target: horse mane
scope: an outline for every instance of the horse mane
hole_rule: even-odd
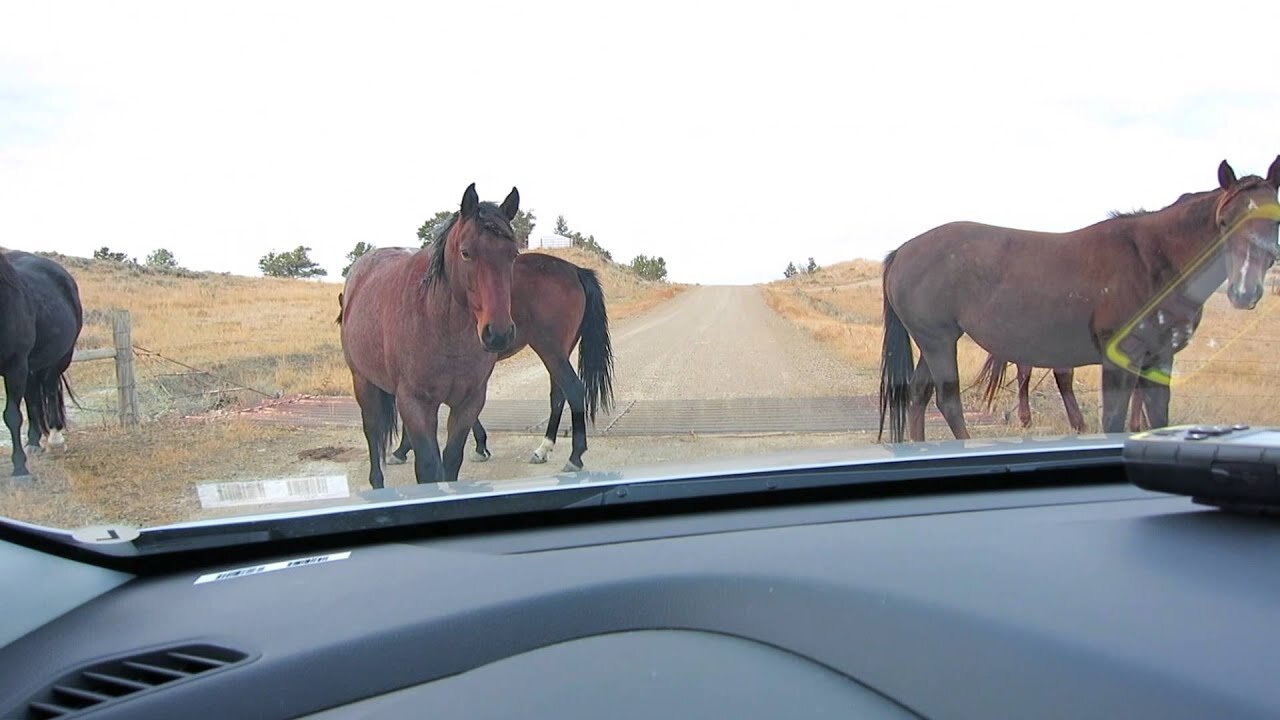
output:
[[[1147,215],[1153,212],[1142,208],[1136,208],[1128,211],[1112,210],[1107,213],[1107,218],[1110,219],[1136,217]]]
[[[436,231],[426,247],[430,253],[430,261],[427,273],[422,280],[425,288],[437,282],[447,283],[447,276],[445,264],[446,255],[445,251],[448,235],[460,219],[460,212],[454,212]],[[482,222],[487,221],[497,222],[498,227],[510,229],[510,223],[496,202],[480,202],[477,211],[477,219]],[[514,242],[514,232],[509,236]]]

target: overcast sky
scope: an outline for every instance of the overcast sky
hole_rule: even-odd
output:
[[[190,268],[252,273],[264,251],[304,245],[335,276],[355,242],[411,245],[416,227],[436,210],[456,208],[466,184],[475,181],[483,199],[500,201],[514,184],[539,220],[534,236],[549,232],[558,213],[624,261],[641,252],[665,256],[674,281],[753,282],[777,278],[788,261],[875,258],[933,226],[959,218],[1044,230],[1067,230],[1101,220],[1109,209],[1165,206],[1181,193],[1214,187],[1217,162],[1227,157],[1240,174],[1261,174],[1280,151],[1280,108],[1274,2],[1213,2],[1176,9],[1166,2],[1015,2],[807,3],[599,2],[127,2],[2,2],[0,11],[0,245],[86,255],[103,244],[139,257],[165,246]]]

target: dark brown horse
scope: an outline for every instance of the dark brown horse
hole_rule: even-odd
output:
[[[343,291],[341,337],[345,359],[350,368],[370,456],[370,483],[373,488],[383,488],[382,460],[396,425],[398,408],[415,455],[415,476],[419,483],[457,480],[467,434],[484,406],[488,381],[498,356],[510,347],[515,337],[510,301],[513,264],[519,252],[510,223],[518,210],[519,196],[515,187],[500,206],[480,202],[473,184],[466,189],[460,207],[431,244],[417,251],[383,247],[363,255],[351,267]],[[446,444],[442,455],[437,438],[439,405],[449,406]]]
[[[64,375],[72,360],[75,346],[83,325],[83,313],[77,283],[62,266],[47,258],[20,251],[2,251],[0,255],[0,372],[3,376],[6,398],[4,421],[9,430],[12,444],[11,457],[14,477],[28,475],[27,452],[40,452],[42,439],[51,449],[62,446],[66,420],[64,389],[70,391]],[[26,400],[28,435],[26,452],[21,441],[22,416],[19,405]]]
[[[1129,429],[1134,432],[1149,429],[1151,415],[1168,417],[1168,407],[1146,409],[1146,403],[1158,402],[1160,396],[1158,392],[1153,398],[1142,391],[1150,381],[1140,376],[1132,394]],[[1073,392],[1073,368],[1059,368],[1052,371],[1063,402],[1069,423],[1075,432],[1082,433],[1086,431],[1086,425]],[[997,363],[996,357],[989,354],[975,384],[986,385],[983,392],[983,401],[988,409],[992,407],[999,389],[1003,384],[1008,363]],[[1018,390],[1018,417],[1024,429],[1031,426],[1029,391],[1032,368],[1019,363],[1016,367]],[[1176,327],[1171,331],[1172,353],[1175,354],[1185,348],[1198,327],[1203,315],[1202,311],[1197,311],[1185,327]],[[1168,402],[1168,395],[1163,395],[1164,401]]]
[[[543,362],[551,379],[550,413],[543,442],[533,451],[530,463],[545,463],[555,444],[565,403],[570,406],[572,419],[572,449],[565,472],[582,470],[582,455],[587,450],[585,417],[594,422],[598,410],[611,408],[613,358],[603,291],[594,271],[544,253],[524,253],[515,260],[512,287],[512,313],[517,329],[516,340],[510,348],[499,356],[499,361],[512,357],[526,346],[530,346]],[[475,460],[482,462],[490,457],[486,432],[478,418],[473,427],[475,442]],[[403,439],[387,462],[405,461],[410,448],[407,439]],[[578,348],[578,370],[575,375],[570,359],[575,344]]]
[[[939,408],[956,439],[969,438],[961,402],[956,343],[963,333],[996,357],[1032,367],[1068,368],[1102,364],[1103,432],[1122,433],[1137,375],[1108,356],[1106,346],[1171,287],[1179,287],[1187,317],[1159,318],[1176,326],[1184,323],[1225,279],[1230,303],[1240,309],[1252,309],[1262,296],[1265,271],[1274,263],[1277,251],[1277,221],[1254,211],[1275,207],[1280,164],[1277,156],[1265,178],[1250,176],[1238,179],[1226,160],[1219,165],[1218,189],[1188,194],[1161,210],[1130,217],[1112,218],[1066,234],[1033,232],[967,222],[949,223],[909,240],[885,258],[883,275],[884,331],[881,365],[881,437],[887,415],[891,441],[901,441],[909,428],[911,440],[924,440],[924,409],[936,389]],[[1167,407],[1168,385],[1152,384],[1143,391],[1153,395],[1153,408]],[[1147,342],[1152,350],[1138,359],[1142,368],[1157,360],[1168,339]],[[913,356],[911,340],[922,350],[918,365]],[[1167,416],[1150,418],[1154,425],[1167,425]]]

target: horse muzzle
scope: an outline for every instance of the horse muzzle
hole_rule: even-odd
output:
[[[1254,284],[1248,291],[1241,292],[1233,288],[1228,290],[1228,298],[1232,306],[1237,309],[1244,310],[1251,310],[1255,308],[1262,297],[1264,290],[1262,284]]]
[[[514,325],[509,326],[504,330],[499,332],[495,330],[492,324],[486,323],[481,330],[480,337],[483,347],[487,352],[496,353],[501,353],[507,350],[511,346],[514,341],[515,335],[515,329]]]

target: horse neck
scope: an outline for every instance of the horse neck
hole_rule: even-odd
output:
[[[410,282],[407,286],[407,306],[415,309],[411,316],[416,322],[430,329],[433,335],[445,336],[461,333],[474,333],[474,323],[466,299],[465,292],[460,292],[458,287],[452,283],[454,276],[446,271],[445,277],[431,282]],[[428,264],[415,261],[411,265],[412,277],[425,278]]]
[[[1216,207],[1221,191],[1217,190],[1192,198],[1149,215],[1134,236],[1134,244],[1158,287],[1164,287],[1176,281],[1217,238]],[[1197,271],[1191,294],[1203,303],[1227,277],[1227,270],[1221,248],[1211,259]]]

